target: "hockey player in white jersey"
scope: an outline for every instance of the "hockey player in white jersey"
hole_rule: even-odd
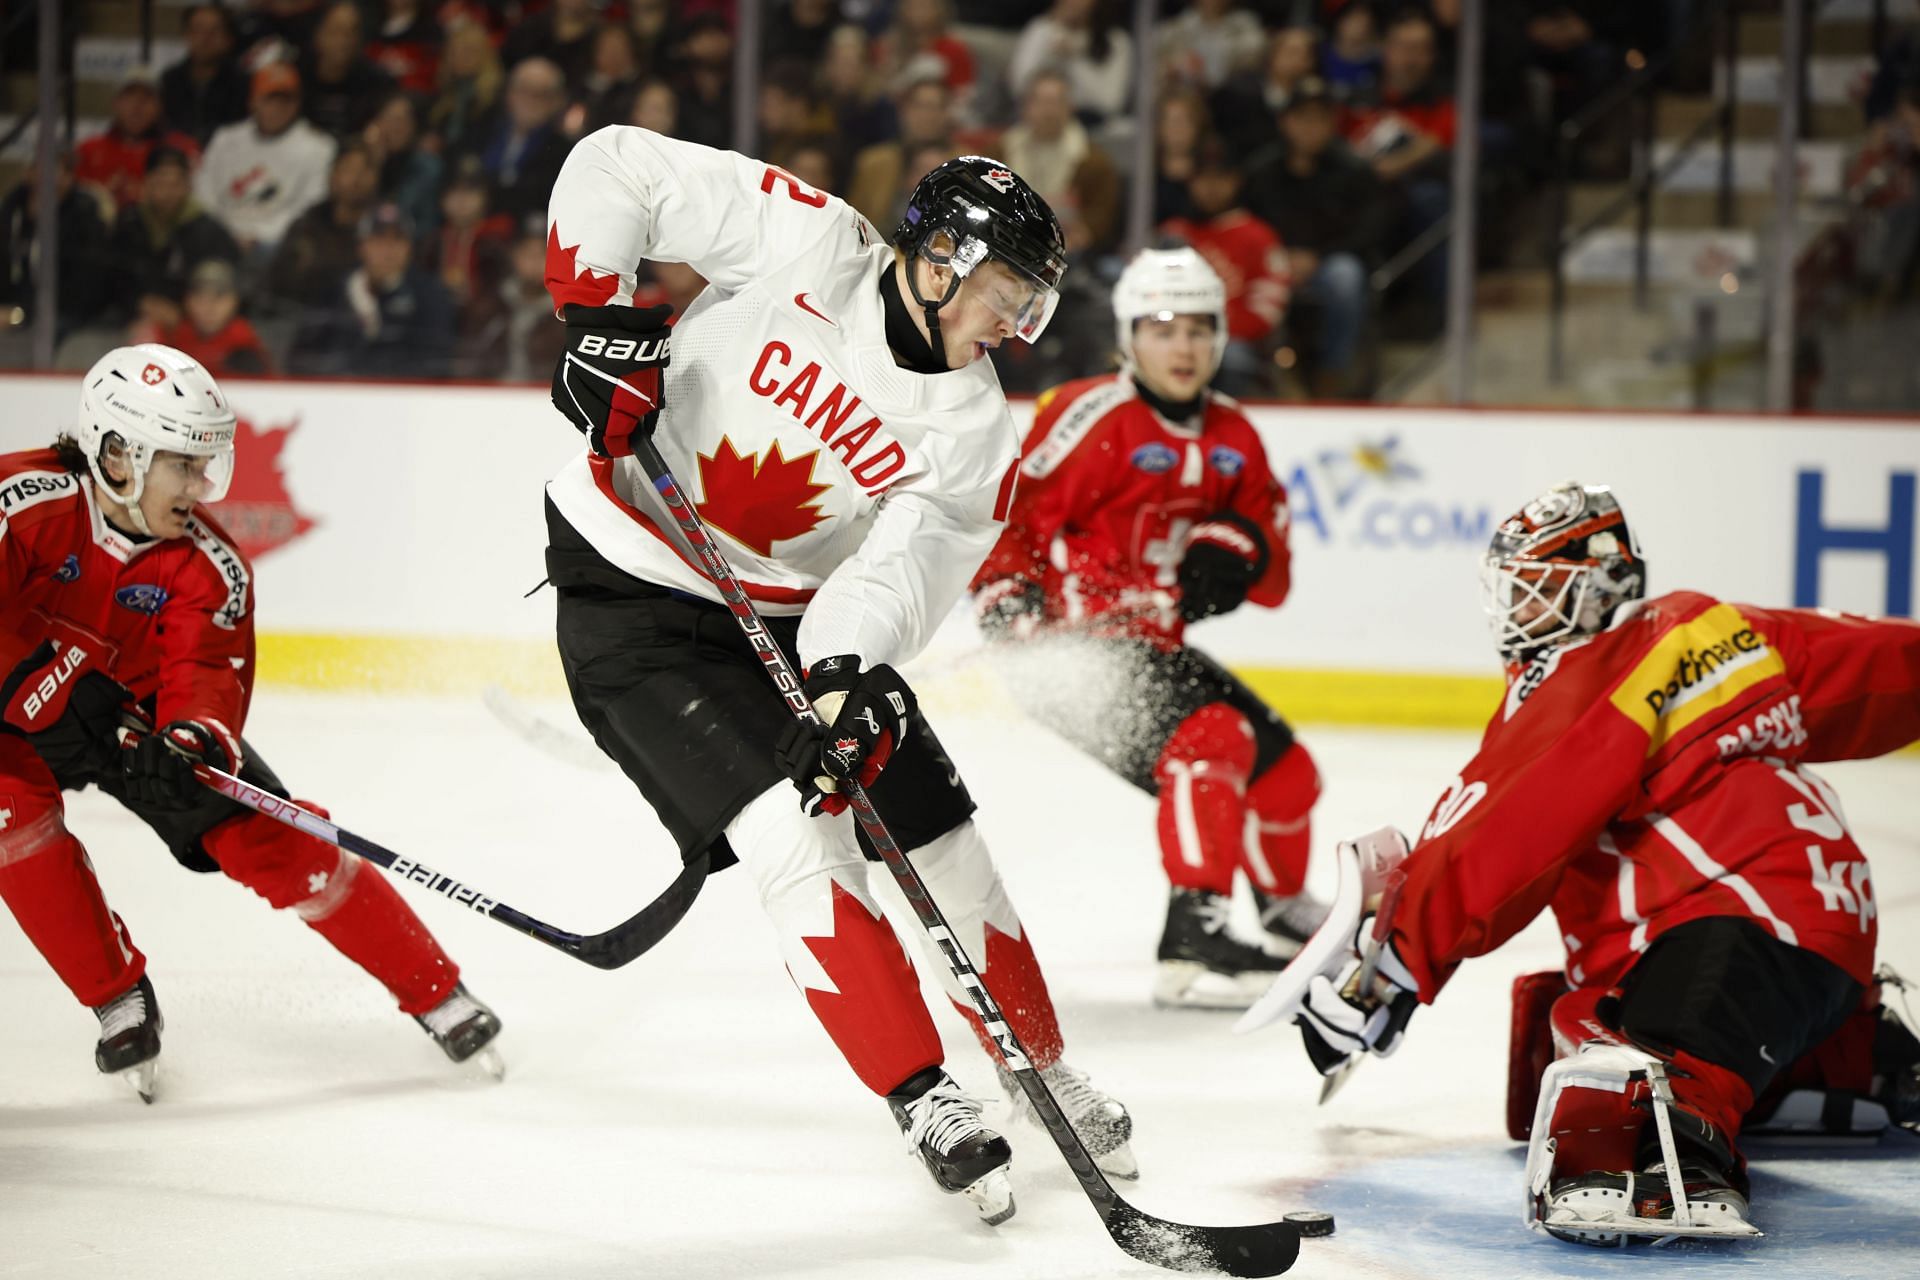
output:
[[[1090,1152],[1108,1172],[1133,1176],[1128,1113],[1063,1061],[1061,1033],[1030,942],[971,819],[974,803],[894,666],[919,652],[1000,533],[1012,502],[1019,441],[987,352],[1009,337],[1038,338],[1065,266],[1060,226],[1046,203],[1002,163],[977,156],[948,161],[921,180],[891,247],[848,205],[769,164],[617,125],[583,138],[565,165],[550,200],[547,283],[569,333],[553,396],[590,445],[548,485],[549,574],[558,592],[557,642],[581,720],[655,808],[691,868],[744,864],[777,931],[789,973],[861,1082],[886,1099],[909,1144],[944,1191],[965,1193],[990,1223],[1013,1213],[1008,1145],[950,1076],[914,971],[874,898],[862,845],[835,779],[857,775],[928,887]],[[700,510],[768,627],[807,672],[806,689],[828,726],[823,735],[794,720],[631,453],[636,434],[649,435]],[[666,309],[630,306],[641,260],[687,262],[711,283],[668,333]],[[983,1041],[971,1003],[924,936],[930,966]]]

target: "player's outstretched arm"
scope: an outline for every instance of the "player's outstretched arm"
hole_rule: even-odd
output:
[[[1811,610],[1762,610],[1741,606],[1741,611],[1782,652],[1788,663],[1788,675],[1799,695],[1800,729],[1806,736],[1805,759],[1813,761],[1871,758],[1920,740],[1920,625],[1908,619],[1867,617]]]

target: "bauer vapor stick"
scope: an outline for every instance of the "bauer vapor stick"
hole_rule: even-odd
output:
[[[1286,1271],[1297,1258],[1300,1230],[1289,1222],[1219,1227],[1183,1225],[1142,1213],[1119,1196],[1085,1150],[904,852],[898,847],[861,786],[850,778],[842,783],[855,816],[978,1011],[1004,1065],[1018,1081],[1118,1247],[1140,1261],[1175,1270],[1214,1270],[1238,1277],[1268,1277]],[[636,439],[636,454],[794,716],[810,724],[821,725],[798,674],[764,624],[697,511],[650,439]]]
[[[646,951],[684,916],[705,879],[708,861],[703,857],[687,865],[669,888],[638,914],[600,934],[580,935],[551,926],[417,861],[403,857],[374,842],[346,830],[306,808],[209,765],[197,764],[194,772],[201,783],[238,804],[384,868],[400,878],[422,886],[585,963],[607,970],[622,967]]]

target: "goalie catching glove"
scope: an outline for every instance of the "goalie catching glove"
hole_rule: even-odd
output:
[[[848,655],[821,659],[808,671],[804,688],[821,723],[813,724],[797,720],[788,725],[776,746],[776,761],[800,791],[802,808],[809,814],[839,814],[849,806],[840,784],[851,778],[863,788],[872,784],[906,736],[909,723],[918,708],[915,697],[903,679],[885,663],[862,672],[859,657]]]
[[[613,459],[633,454],[635,437],[650,438],[664,404],[664,369],[669,364],[671,307],[585,306],[570,303],[564,311],[568,342],[555,371],[552,386],[552,403],[586,435],[592,452]]]

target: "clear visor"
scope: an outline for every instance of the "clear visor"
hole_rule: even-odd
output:
[[[1035,343],[1044,331],[1058,303],[1058,292],[1013,273],[1010,267],[1007,273],[996,272],[975,277],[981,300],[993,313],[1012,327],[1015,336],[1030,344]]]
[[[145,483],[148,487],[163,481],[198,503],[216,503],[225,498],[230,488],[234,469],[234,451],[230,446],[211,454],[188,454],[171,451],[155,451],[147,467]]]
[[[1520,561],[1490,554],[1482,563],[1483,604],[1501,652],[1510,656],[1583,632],[1580,619],[1588,594],[1591,566]]]

